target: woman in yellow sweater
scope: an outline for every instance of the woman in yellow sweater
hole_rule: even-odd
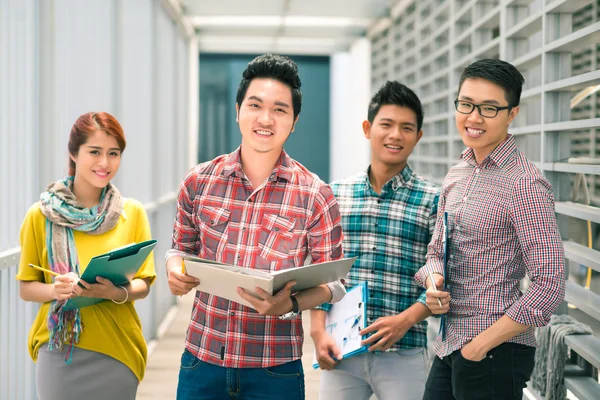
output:
[[[138,201],[122,197],[119,191],[110,182],[117,172],[126,143],[122,128],[115,118],[105,112],[84,114],[73,125],[69,139],[69,177],[51,184],[40,196],[40,200],[29,209],[21,228],[20,239],[22,251],[17,278],[20,282],[20,295],[23,300],[42,303],[29,335],[29,349],[32,359],[37,362],[36,375],[37,392],[40,400],[95,399],[135,399],[138,383],[143,378],[147,356],[147,347],[142,334],[141,323],[132,302],[147,296],[151,285],[156,277],[153,256],[149,256],[130,283],[123,286],[114,286],[109,280],[98,278],[96,282],[81,282],[83,288],[78,285],[79,277],[92,257],[124,245],[151,239],[149,221],[144,209]],[[95,305],[68,311],[62,309],[67,300],[78,296],[84,296],[108,299]],[[59,276],[28,267],[30,263],[52,271]]]

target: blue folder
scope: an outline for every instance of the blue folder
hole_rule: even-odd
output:
[[[120,286],[125,285],[130,282],[156,245],[157,240],[149,240],[143,242],[131,244],[126,246],[115,249],[107,253],[93,257],[84,271],[80,278],[88,283],[96,283],[96,277],[102,277],[108,279],[115,285]],[[68,300],[64,306],[63,310],[70,310],[93,305],[106,300],[105,299],[79,296]]]
[[[444,286],[447,287],[446,278],[447,280],[447,267],[449,255],[449,240],[448,217],[448,212],[444,212],[443,217],[442,233],[443,261],[443,266]],[[442,334],[442,340],[445,340],[446,336],[445,318],[445,314],[441,314],[440,327],[438,334]],[[445,288],[439,288],[439,290],[443,290]]]
[[[337,303],[333,304],[327,316],[326,323],[326,331],[331,335],[342,352],[343,358],[345,359],[368,351],[369,345],[362,345],[356,346],[359,340],[361,341],[366,337],[362,337],[357,333],[366,327],[367,321],[367,313],[368,285],[366,281],[349,289],[343,299]],[[315,357],[313,364],[313,368],[318,369],[319,367]]]

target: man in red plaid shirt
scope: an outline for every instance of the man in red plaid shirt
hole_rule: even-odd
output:
[[[188,173],[180,187],[171,249],[166,253],[169,288],[174,295],[186,294],[199,283],[193,278],[181,273],[182,256],[189,255],[269,272],[302,266],[309,258],[314,263],[330,261],[342,258],[342,235],[339,209],[330,187],[285,153],[283,146],[296,124],[301,107],[301,92],[297,66],[290,58],[274,55],[262,55],[250,62],[243,74],[236,98],[237,121],[242,135],[242,145],[234,152],[196,166]],[[202,292],[196,294],[180,368],[177,399],[280,399],[282,395],[289,400],[304,400],[304,377],[301,361],[303,337],[302,323],[299,311],[327,302],[336,302],[344,296],[345,290],[340,282],[322,285],[293,294],[290,290],[294,283],[290,282],[281,290],[272,296],[257,288],[264,300],[259,300],[238,287],[239,295],[252,304],[255,309]]]
[[[451,168],[442,185],[436,227],[429,245],[426,264],[415,276],[418,282],[427,288],[427,305],[434,314],[445,314],[442,320],[442,331],[435,343],[436,355],[425,388],[424,400],[520,399],[534,367],[535,342],[534,327],[546,325],[564,298],[565,288],[564,251],[555,216],[552,189],[547,179],[516,147],[515,139],[508,133],[509,125],[518,114],[523,77],[513,65],[497,59],[483,59],[470,64],[461,75],[455,107],[456,126],[466,148],[461,155],[459,162]],[[527,273],[530,283],[525,293],[520,290],[520,283]],[[444,263],[444,246],[448,257]]]

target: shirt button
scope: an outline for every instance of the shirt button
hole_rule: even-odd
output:
[[[275,232],[279,231],[279,229],[280,228],[276,227],[274,229]]]
[[[376,224],[375,222],[374,227],[377,228],[378,226],[377,222]]]
[[[369,297],[373,297],[374,295],[373,291],[372,293],[371,291],[369,294]]]
[[[232,310],[232,312],[230,312],[230,316],[235,316],[235,314]]]
[[[210,223],[212,224],[210,225],[215,225],[215,221],[213,220],[212,219]]]
[[[252,202],[252,199],[250,198],[249,197],[248,202]]]
[[[475,173],[479,173],[480,172],[480,168],[476,168],[475,171]]]
[[[375,274],[375,270],[371,270],[371,273],[374,274]]]
[[[238,255],[237,259],[240,260],[241,259],[241,255]]]
[[[244,227],[243,226],[242,231],[245,231],[246,229],[246,227]]]
[[[274,179],[275,178],[275,174],[272,174],[270,177],[270,179]]]
[[[463,197],[463,202],[466,202],[467,200],[467,196]]]
[[[383,201],[381,199],[377,199],[377,203],[381,203]]]
[[[376,251],[376,247],[375,246],[371,249],[374,251]]]

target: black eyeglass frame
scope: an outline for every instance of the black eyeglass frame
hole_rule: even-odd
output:
[[[475,104],[471,102],[464,100],[455,99],[454,103],[456,112],[467,115],[470,114],[477,108],[479,115],[484,118],[495,118],[501,110],[509,110],[514,107],[510,105],[506,106],[498,106],[487,104]],[[486,116],[482,114],[481,106],[493,107],[497,110],[494,116]],[[458,110],[458,103],[466,103],[471,104],[472,107],[470,112],[465,112]]]

